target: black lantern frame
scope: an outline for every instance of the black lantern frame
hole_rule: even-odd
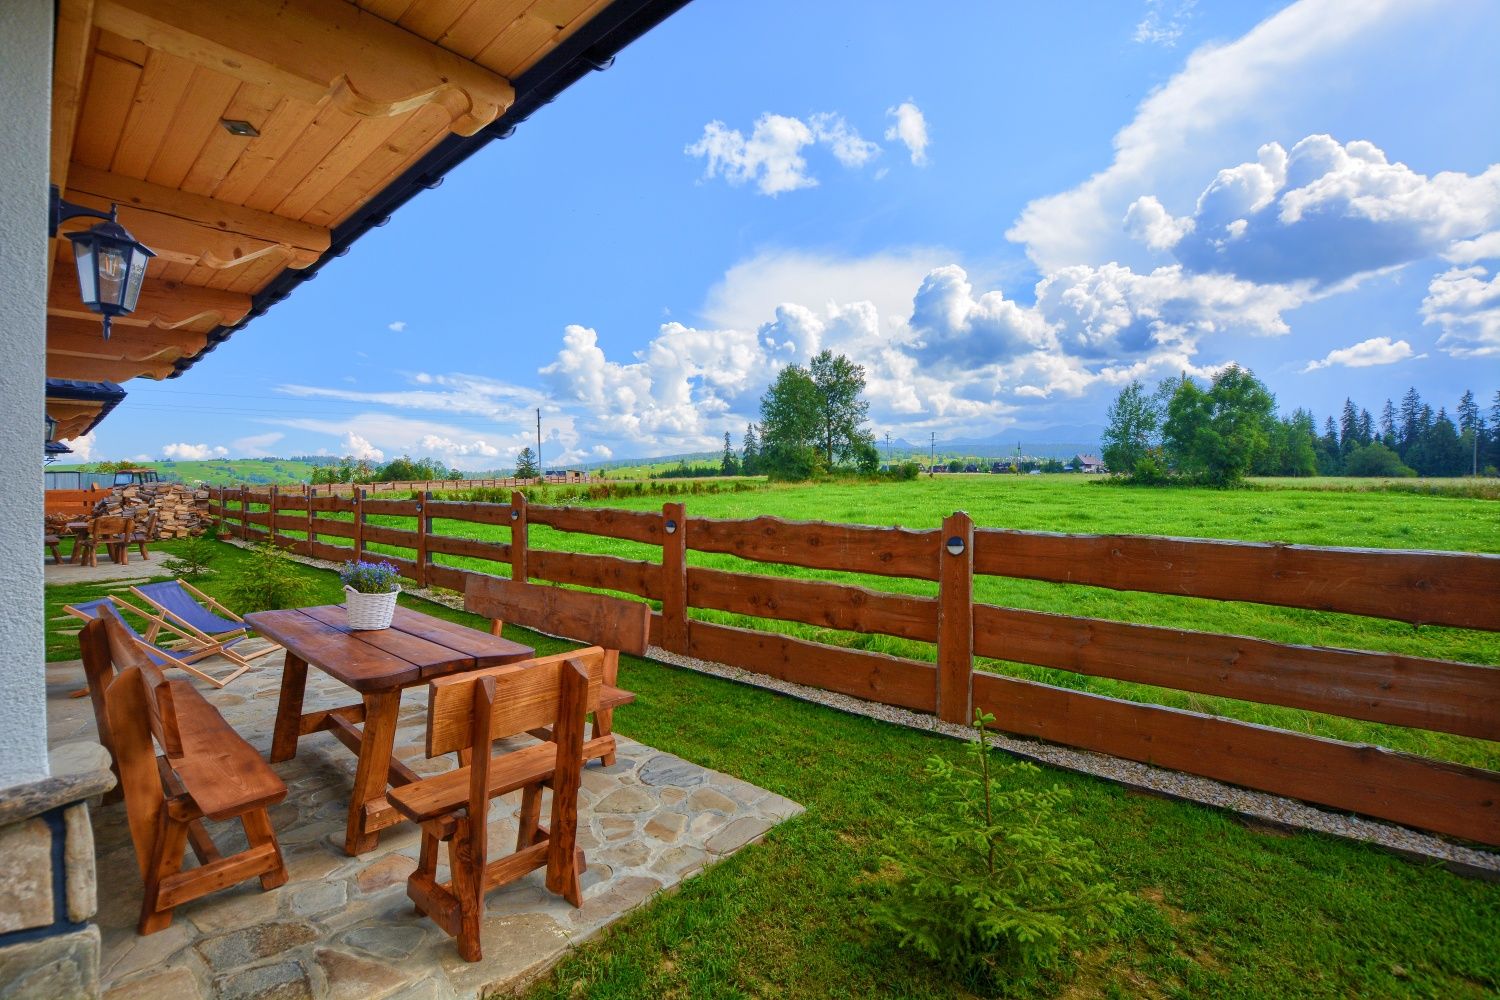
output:
[[[137,240],[117,220],[117,204],[112,204],[108,214],[62,200],[57,188],[52,187],[50,233],[55,236],[60,225],[73,218],[88,217],[105,220],[87,230],[66,235],[73,245],[82,302],[90,309],[102,315],[103,338],[109,340],[112,317],[132,313],[136,308],[149,261],[156,253]]]

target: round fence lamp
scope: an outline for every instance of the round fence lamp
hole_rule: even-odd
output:
[[[103,315],[104,340],[109,338],[112,317],[132,313],[137,305],[149,260],[155,253],[135,239],[116,219],[116,207],[112,206],[108,219],[82,232],[67,234],[73,245],[82,301],[89,309]]]

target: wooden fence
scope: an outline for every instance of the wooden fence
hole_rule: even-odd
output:
[[[1355,614],[1424,625],[1500,631],[1500,556],[977,529],[963,512],[946,517],[939,529],[913,530],[759,518],[731,521],[689,517],[682,503],[666,503],[660,513],[534,505],[517,491],[509,504],[296,493],[214,489],[209,509],[233,535],[280,544],[319,558],[348,559],[375,543],[409,549],[411,559],[381,554],[417,583],[461,590],[470,571],[433,561],[441,553],[508,564],[512,577],[623,592],[660,604],[652,623],[652,641],[665,649],[879,702],[935,713],[948,722],[968,722],[976,707],[993,713],[1004,731],[1136,760],[1484,843],[1500,845],[1500,773],[1173,708],[1124,700],[973,670],[976,655],[1209,695],[1490,740],[1500,739],[1500,668],[1395,654],[1334,649],[992,606],[972,599],[975,574]],[[926,662],[691,618],[691,607],[936,644],[935,662]],[[689,566],[687,551],[729,554],[756,562],[934,581],[936,597],[887,593],[847,584]],[[528,539],[530,524],[660,546],[656,561],[533,548]],[[509,527],[508,543],[435,534],[434,518]],[[370,514],[414,518],[414,531],[370,523]]]
[[[352,495],[357,491],[363,490],[367,493],[394,492],[456,491],[482,488],[499,489],[511,489],[543,483],[552,484],[580,484],[592,481],[591,474],[586,472],[566,472],[562,473],[552,473],[536,478],[499,478],[464,480],[458,479],[415,481],[394,481],[364,484],[336,483],[324,483],[302,488],[302,492],[317,495]]]

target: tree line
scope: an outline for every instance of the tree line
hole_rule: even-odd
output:
[[[1472,391],[1464,392],[1452,417],[1443,405],[1434,411],[1413,386],[1398,403],[1386,399],[1378,418],[1347,397],[1337,419],[1329,415],[1320,426],[1313,412],[1300,407],[1284,417],[1276,414],[1275,398],[1250,371],[1231,364],[1205,386],[1186,375],[1162,381],[1152,392],[1136,379],[1123,388],[1108,410],[1102,457],[1111,472],[1142,483],[1182,481],[1222,486],[1235,484],[1247,476],[1374,476],[1379,477],[1493,475],[1500,460],[1500,391],[1496,392],[1487,417]]]

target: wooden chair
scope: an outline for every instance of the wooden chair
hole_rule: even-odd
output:
[[[155,531],[158,515],[157,510],[149,509],[145,516],[136,516],[129,538],[129,543],[137,546],[139,554],[143,560],[149,560],[148,545],[155,537]]]
[[[408,894],[418,909],[456,939],[459,954],[468,961],[481,960],[480,930],[485,892],[546,866],[546,888],[581,907],[581,874],[587,869],[583,851],[576,846],[578,792],[585,758],[603,743],[614,744],[613,735],[584,742],[585,715],[597,707],[602,686],[604,651],[597,647],[433,680],[429,686],[428,757],[465,750],[469,765],[395,788],[386,796],[393,807],[423,828],[419,861],[408,881]],[[490,800],[518,789],[523,790],[516,852],[492,863],[488,859],[488,816]],[[543,726],[551,727],[551,741],[492,755],[492,741],[529,732]],[[437,847],[447,841],[451,882],[436,882]],[[542,788],[552,787],[551,823],[545,828],[539,824]]]
[[[97,551],[101,545],[106,547],[113,560],[118,563],[128,563],[127,545],[129,541],[132,520],[129,516],[115,515],[100,515],[91,519],[87,536],[81,538],[77,544],[84,546],[83,557],[89,566],[97,566]]]
[[[508,621],[525,628],[605,648],[604,687],[593,721],[591,736],[597,738],[611,734],[614,709],[634,701],[634,695],[617,687],[620,652],[642,656],[649,645],[650,609],[645,603],[580,591],[477,575],[467,578],[464,609],[491,619],[491,634],[500,635],[503,623]],[[616,763],[613,742],[607,753],[599,754],[605,767]],[[544,731],[533,734],[546,739]]]
[[[159,669],[142,654],[117,618],[103,617],[90,622],[79,635],[102,742],[111,752],[125,802],[129,828],[146,887],[137,929],[143,936],[169,927],[176,906],[255,876],[268,891],[287,882],[287,872],[266,808],[285,798],[286,786],[257,753],[187,681],[164,679]],[[235,855],[223,857],[203,825],[202,820],[241,821],[249,847]],[[199,866],[183,871],[184,854],[190,842]]]

